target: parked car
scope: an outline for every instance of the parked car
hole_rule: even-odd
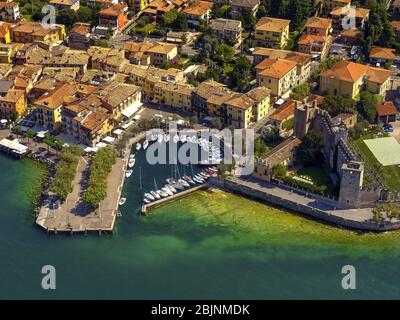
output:
[[[388,132],[393,132],[393,126],[391,124],[387,123],[386,122],[383,126],[385,132],[390,133]]]

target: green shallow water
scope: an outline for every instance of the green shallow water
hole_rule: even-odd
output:
[[[122,211],[124,216],[118,220],[114,235],[69,236],[65,235],[49,236],[34,225],[34,220],[28,195],[41,173],[41,168],[29,160],[16,161],[0,156],[1,177],[0,182],[0,298],[125,298],[156,299],[225,298],[241,299],[314,298],[343,299],[360,298],[400,298],[400,292],[400,232],[381,234],[359,234],[334,228],[221,191],[199,191],[187,197],[154,209],[145,217],[138,217],[136,213],[140,205],[131,199],[141,198],[137,180],[133,179],[126,184],[123,194],[131,196]],[[41,290],[41,267],[48,264],[55,265],[57,272],[57,289],[53,291]],[[355,265],[357,272],[357,290],[349,291],[341,289],[341,267],[348,264]],[[143,183],[151,184],[152,178],[143,177]],[[169,170],[160,168],[157,177]]]

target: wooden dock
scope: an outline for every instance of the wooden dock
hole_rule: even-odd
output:
[[[155,201],[148,204],[143,204],[141,211],[142,214],[145,215],[147,214],[147,210],[151,208],[157,207],[171,201],[184,197],[189,194],[196,191],[207,188],[209,187],[208,182],[204,183],[205,184],[195,186],[189,189],[176,193],[171,196],[166,197]]]

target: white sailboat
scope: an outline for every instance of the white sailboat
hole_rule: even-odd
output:
[[[126,177],[127,178],[128,178],[132,175],[133,171],[134,170],[127,170],[125,175]]]
[[[160,199],[161,197],[158,193],[154,191],[150,191],[150,194],[156,199]]]
[[[170,196],[174,195],[173,194],[172,191],[168,188],[167,187],[163,187],[161,190],[165,192]]]
[[[184,143],[187,141],[187,136],[184,134],[180,136],[180,140],[183,144]]]
[[[120,206],[124,205],[127,199],[125,198],[121,198],[119,202],[119,206]]]
[[[157,140],[160,145],[162,143],[164,138],[162,134],[159,134]]]
[[[173,138],[173,142],[176,143],[178,143],[180,139],[178,135],[176,133]]]
[[[151,201],[154,201],[156,199],[149,193],[144,193],[144,197]]]
[[[149,204],[151,201],[144,197],[143,200],[144,203]]]
[[[142,144],[138,143],[136,145],[136,149],[138,152],[141,148],[141,145]]]
[[[129,159],[134,159],[135,158],[135,154],[130,154]]]
[[[177,191],[172,185],[168,184],[164,186],[166,187],[172,191],[173,193],[177,193]]]
[[[170,138],[170,135],[169,134],[165,134],[164,136],[164,140],[165,142],[169,142]]]
[[[143,143],[143,148],[144,150],[148,147],[149,143],[148,139],[147,141],[146,139]]]
[[[130,159],[129,159],[128,163],[128,167],[131,168],[134,166],[136,159],[134,158]]]

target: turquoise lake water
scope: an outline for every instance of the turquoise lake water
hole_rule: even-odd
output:
[[[90,236],[48,235],[36,226],[29,199],[29,193],[42,170],[30,160],[15,161],[0,155],[0,298],[80,298],[183,299],[198,298],[221,299],[270,299],[287,298],[291,299],[310,298],[320,299],[383,298],[400,298],[400,233],[396,232],[384,234],[357,234],[353,232],[336,229],[301,217],[220,191],[201,191],[153,210],[145,218],[137,215],[143,191],[139,189],[138,169],[143,161],[139,155],[134,174],[125,185],[124,194],[129,198],[122,210],[123,216],[118,220],[114,235]],[[43,265],[54,265],[57,272],[57,290],[45,292],[41,287],[41,269]],[[342,265],[354,265],[357,271],[357,289],[350,291],[341,289]],[[159,187],[171,169],[158,167],[151,170],[152,176],[142,175],[142,188],[147,189],[153,186],[153,175],[157,176]],[[141,172],[150,172],[144,166]]]

